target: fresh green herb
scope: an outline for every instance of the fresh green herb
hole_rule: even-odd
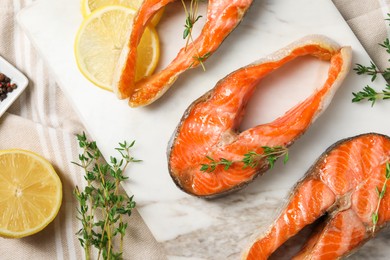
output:
[[[374,106],[376,100],[381,99],[385,100],[386,99],[390,99],[390,85],[386,83],[386,87],[382,92],[378,92],[371,87],[367,85],[367,86],[363,88],[363,91],[360,91],[356,93],[353,93],[354,99],[353,97],[352,102],[357,102],[367,99],[365,100],[371,101],[371,106]]]
[[[204,65],[204,61],[212,54],[209,52],[208,52],[202,56],[195,56],[193,57],[194,61],[192,64],[191,62],[190,69],[196,61],[199,62],[199,63],[202,67],[205,72],[206,69]]]
[[[382,44],[378,44],[385,49],[387,53],[389,53],[390,55],[390,42],[388,38],[386,38],[384,42]],[[388,20],[387,18],[386,20]]]
[[[269,162],[270,168],[273,168],[275,162],[279,157],[284,157],[284,164],[289,160],[288,154],[288,150],[286,147],[282,146],[268,147],[270,146],[262,146],[263,150],[263,153],[258,153],[254,151],[250,151],[245,154],[241,160],[230,160],[223,158],[216,160],[209,156],[205,156],[211,162],[207,164],[202,164],[200,170],[207,172],[213,172],[219,164],[220,165],[224,166],[224,170],[228,170],[233,164],[238,162],[243,163],[243,169],[248,167],[252,168],[256,168],[260,162],[265,159]]]
[[[352,102],[359,102],[363,100],[371,101],[371,106],[373,106],[377,100],[381,100],[390,99],[390,87],[387,83],[385,89],[379,92],[374,89],[368,85],[364,87],[362,91],[356,92],[358,93],[353,92],[353,97]],[[365,66],[361,64],[356,64],[356,66],[353,70],[359,75],[366,75],[371,76],[371,80],[372,82],[376,80],[379,73],[384,77],[386,81],[390,81],[390,68],[386,68],[385,70],[379,70],[375,64],[371,61],[369,66]],[[384,42],[378,45],[384,48],[387,53],[390,54],[390,41],[387,37]],[[389,18],[384,20],[390,21],[390,14],[387,14]]]
[[[376,80],[378,74],[382,74],[386,80],[389,80],[390,78],[390,68],[388,68],[384,71],[379,70],[375,64],[371,61],[370,64],[372,65],[368,66],[364,66],[360,64],[356,64],[356,66],[353,70],[359,75],[366,75],[371,76],[371,80],[372,82]]]
[[[221,157],[219,161],[217,161],[213,158],[209,156],[206,156],[206,158],[210,160],[210,163],[208,164],[203,164],[202,163],[200,171],[206,171],[211,172],[215,170],[218,165],[223,165],[225,170],[228,170],[230,167],[234,162]]]
[[[181,0],[181,1],[183,5],[186,17],[185,25],[184,26],[185,28],[183,34],[183,39],[187,39],[186,44],[186,48],[191,40],[192,43],[193,42],[192,31],[195,24],[202,16],[198,14],[198,1],[200,0],[191,0],[189,9],[183,0]]]
[[[386,164],[385,177],[385,181],[380,191],[378,188],[379,187],[376,187],[376,191],[379,199],[377,205],[375,212],[372,215],[372,221],[373,225],[372,232],[374,234],[376,229],[379,218],[379,210],[381,202],[385,195],[387,187],[387,183],[390,178],[390,162],[387,162]]]
[[[186,17],[183,34],[183,39],[186,39],[186,49],[190,41],[194,45],[194,41],[192,35],[193,28],[195,24],[202,16],[198,14],[198,8],[199,0],[191,0],[189,8],[188,9],[184,1],[185,0],[181,0],[181,1],[183,5]],[[195,62],[199,62],[205,72],[206,69],[204,63],[204,61],[212,54],[209,52],[203,55],[200,55],[199,50],[196,50],[196,54],[193,58],[194,60],[189,67],[190,69],[194,64]]]
[[[248,152],[248,153],[244,155],[244,157],[242,161],[244,162],[244,167],[249,167],[253,168],[257,167],[258,163],[264,158],[267,160],[270,165],[271,168],[273,168],[275,162],[278,158],[283,156],[284,158],[284,162],[285,164],[288,160],[288,149],[282,146],[278,146],[272,147],[264,146],[262,147],[264,150],[264,154],[259,154],[255,152]]]
[[[76,136],[80,147],[83,151],[79,156],[79,163],[72,162],[83,169],[85,174],[84,178],[88,182],[82,191],[78,186],[75,187],[74,194],[79,203],[78,214],[78,219],[81,221],[82,227],[77,233],[80,243],[84,250],[86,260],[91,259],[92,247],[97,248],[97,259],[123,259],[123,241],[127,227],[127,223],[122,220],[125,215],[130,216],[136,205],[133,196],[129,197],[125,194],[120,193],[120,186],[121,182],[127,179],[123,174],[129,163],[141,161],[130,156],[130,149],[134,146],[135,142],[127,143],[128,142],[119,143],[119,147],[115,149],[121,154],[121,160],[110,156],[110,163],[105,163],[101,153],[94,141],[88,141],[85,133]]]
[[[187,46],[189,42],[189,41],[192,36],[192,32],[194,24],[202,17],[201,15],[197,15],[198,7],[198,1],[191,1],[190,7],[190,11],[188,12],[187,8],[184,2],[184,0],[182,0],[183,5],[186,13],[186,17],[185,28],[183,34],[183,39],[187,39]]]

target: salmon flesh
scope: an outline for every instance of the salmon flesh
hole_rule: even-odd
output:
[[[385,182],[390,166],[390,137],[373,133],[368,133],[339,141],[325,151],[308,171],[305,176],[294,188],[286,206],[274,223],[265,234],[257,238],[245,255],[245,259],[261,260],[266,259],[287,240],[296,234],[305,226],[312,223],[317,219],[326,214],[326,219],[308,240],[303,248],[293,259],[339,259],[347,256],[375,235],[390,219],[390,195],[386,191],[381,201],[379,195]],[[372,217],[378,209],[378,220],[375,226]]]
[[[218,82],[214,88],[192,103],[186,111],[171,140],[168,152],[169,171],[171,176],[178,187],[190,194],[209,198],[227,193],[242,188],[257,176],[270,168],[269,162],[265,159],[260,161],[256,167],[243,167],[242,163],[233,164],[227,171],[222,165],[217,166],[213,172],[200,171],[202,164],[208,164],[211,158],[218,159],[222,158],[233,161],[240,161],[247,152],[264,153],[264,146],[274,147],[279,146],[288,147],[301,135],[305,132],[318,116],[326,109],[335,93],[343,81],[349,70],[352,56],[350,47],[341,47],[325,36],[317,35],[310,35],[299,40],[263,59],[233,72]],[[306,99],[288,111],[282,116],[269,123],[256,126],[242,132],[238,131],[247,104],[254,92],[260,80],[273,71],[292,60],[304,55],[311,55],[330,62],[327,78],[323,85],[318,88]]]
[[[197,67],[200,63],[204,61],[214,53],[224,40],[234,29],[240,22],[251,5],[254,0],[209,0],[207,14],[207,20],[199,36],[180,50],[176,58],[163,70],[139,81],[135,83],[137,52],[137,47],[140,41],[144,31],[149,22],[159,10],[174,0],[145,0],[138,11],[133,23],[131,34],[126,45],[122,50],[114,76],[113,85],[113,90],[120,99],[129,98],[129,105],[132,107],[144,106],[150,104],[164,94],[175,81],[179,75],[188,69]]]

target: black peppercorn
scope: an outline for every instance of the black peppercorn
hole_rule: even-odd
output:
[[[2,101],[7,98],[7,93],[9,93],[13,91],[13,90],[17,88],[17,86],[15,83],[11,83],[11,79],[4,74],[2,73],[0,73],[0,101]]]
[[[3,101],[6,97],[7,99],[7,94],[4,93],[0,95],[0,101]]]

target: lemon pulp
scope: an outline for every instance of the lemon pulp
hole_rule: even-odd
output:
[[[113,75],[121,52],[128,39],[131,31],[132,23],[136,10],[121,6],[106,6],[95,11],[84,20],[77,33],[74,47],[76,60],[78,66],[82,74],[93,83],[101,88],[112,91],[112,85]],[[153,27],[147,27],[137,48],[136,80],[152,74],[158,63],[160,50],[158,34]]]
[[[134,9],[134,10],[138,10],[141,5],[143,1],[144,0],[82,0],[81,5],[81,11],[83,16],[86,17],[92,13],[94,11],[102,7],[112,5],[118,5]],[[161,11],[157,12],[155,16],[152,18],[151,23],[154,26],[156,26],[160,20],[163,14],[164,10],[163,8]]]
[[[60,208],[62,201],[62,184],[52,165],[46,160],[33,152],[15,149],[11,150],[0,151],[0,236],[14,238],[27,236],[35,233],[41,230],[49,224],[56,216]]]

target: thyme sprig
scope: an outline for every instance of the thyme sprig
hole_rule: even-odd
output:
[[[248,167],[252,168],[256,168],[261,161],[265,159],[269,164],[272,169],[276,160],[281,157],[284,157],[284,164],[289,160],[288,149],[284,146],[276,146],[272,147],[266,146],[262,146],[263,150],[263,153],[258,153],[254,151],[250,151],[244,154],[242,160],[230,160],[223,158],[216,160],[210,156],[206,156],[206,158],[211,161],[207,164],[201,164],[200,170],[206,172],[213,172],[219,165],[223,166],[224,170],[228,170],[233,164],[238,162],[243,163],[243,167],[244,169]]]
[[[363,90],[356,93],[353,93],[354,99],[353,97],[352,102],[358,102],[364,100],[372,101],[371,102],[371,106],[374,106],[375,102],[379,99],[385,100],[386,99],[390,99],[390,85],[388,84],[386,84],[386,88],[384,89],[380,92],[378,92],[368,85],[367,86],[363,88]]]
[[[370,66],[364,66],[360,64],[356,64],[356,66],[353,70],[359,75],[366,75],[371,76],[371,80],[372,82],[376,80],[378,74],[382,74],[383,76],[386,80],[390,80],[390,68],[387,68],[387,69],[383,71],[379,70],[375,64],[371,61],[370,62]]]
[[[385,180],[381,189],[380,191],[378,188],[379,187],[376,187],[376,191],[379,199],[377,205],[375,212],[372,215],[372,224],[373,222],[372,233],[374,234],[376,229],[379,218],[379,210],[381,203],[381,202],[385,195],[387,187],[387,182],[389,181],[390,177],[390,162],[387,162],[386,165],[385,176]]]
[[[187,39],[186,46],[188,45],[190,40],[192,40],[192,31],[195,24],[202,16],[198,14],[198,0],[191,0],[189,10],[187,7],[184,1],[185,0],[182,0],[182,2],[185,12],[186,15],[185,28],[183,32],[183,39]]]
[[[368,85],[364,87],[362,91],[357,92],[353,92],[353,97],[352,102],[359,102],[364,100],[371,101],[371,106],[373,106],[377,100],[381,100],[390,99],[390,87],[387,83],[385,88],[379,92],[374,89]],[[377,75],[381,74],[385,79],[386,81],[390,81],[390,68],[386,68],[385,70],[379,70],[375,64],[371,60],[369,66],[365,66],[361,64],[356,64],[356,66],[353,70],[359,75],[366,75],[371,76],[371,83],[377,79]],[[390,42],[389,38],[386,38],[383,43],[378,44],[383,48],[384,48],[387,53],[390,54]],[[390,21],[390,14],[386,14],[389,18],[385,19],[386,21]]]
[[[209,156],[206,156],[206,158],[210,160],[210,163],[208,164],[201,164],[201,171],[213,172],[216,168],[219,164],[220,165],[224,166],[224,170],[228,170],[230,167],[234,162],[230,160],[228,160],[224,158],[220,158],[219,161],[217,161],[213,158]]]
[[[181,1],[183,5],[186,17],[183,34],[183,39],[186,39],[186,43],[185,47],[186,49],[190,42],[194,45],[194,41],[192,36],[192,32],[195,24],[202,16],[197,14],[199,13],[198,12],[199,0],[191,0],[189,8],[187,8],[187,6],[184,1],[185,0],[181,0]],[[200,62],[199,63],[204,71],[206,70],[204,63],[205,60],[210,56],[210,52],[207,53],[203,55],[200,54],[199,50],[195,50],[197,55],[193,56],[194,62],[193,61],[189,67],[190,68],[191,68],[195,62]]]
[[[130,155],[130,149],[134,146],[135,142],[127,143],[128,142],[119,143],[119,147],[115,149],[120,153],[122,158],[110,157],[110,163],[105,163],[95,141],[88,141],[85,133],[76,136],[82,152],[79,156],[79,162],[71,162],[82,168],[85,174],[84,178],[87,182],[85,188],[81,190],[78,186],[75,187],[74,194],[79,203],[78,214],[78,218],[81,222],[82,227],[77,233],[80,243],[84,250],[86,260],[92,259],[92,247],[97,248],[97,259],[123,259],[123,242],[127,227],[127,223],[122,220],[124,215],[130,216],[137,203],[132,199],[134,198],[121,193],[120,188],[121,182],[129,178],[124,176],[124,172],[130,163],[140,161]]]

